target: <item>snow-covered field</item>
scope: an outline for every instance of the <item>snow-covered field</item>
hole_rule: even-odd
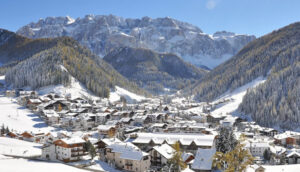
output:
[[[0,171],[5,172],[59,172],[63,171],[64,172],[86,172],[86,170],[82,170],[77,168],[62,164],[63,163],[48,162],[31,160],[23,159],[13,159],[5,157],[0,155]]]
[[[24,107],[21,106],[17,104],[15,99],[13,99],[6,97],[0,96],[0,126],[5,125],[5,127],[8,126],[10,130],[12,129],[21,132],[25,131],[40,132],[46,132],[54,130],[54,128],[47,125],[43,120],[38,117],[38,115],[34,114],[30,111]]]
[[[224,105],[217,108],[211,112],[213,115],[217,115],[224,114],[222,115],[236,111],[244,96],[249,88],[254,88],[260,84],[266,81],[266,78],[262,77],[259,77],[257,78],[251,82],[232,91],[233,92],[228,92],[224,94],[218,99],[211,103],[215,103],[221,100],[226,99],[231,99],[233,100],[229,102],[224,104]]]
[[[16,139],[8,138],[4,137],[0,137],[0,154],[9,155],[22,156],[26,157],[33,156],[37,156],[41,155],[41,147],[42,145],[40,144],[24,141]]]
[[[273,166],[263,165],[264,169],[265,167],[265,172],[299,172],[300,170],[300,164],[293,164],[289,165],[279,165]],[[255,172],[255,170],[258,166],[256,165],[251,167],[250,167],[245,171],[248,172]],[[253,168],[254,167],[256,168]]]

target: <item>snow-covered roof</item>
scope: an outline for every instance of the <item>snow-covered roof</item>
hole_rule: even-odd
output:
[[[252,143],[248,142],[245,147],[248,148],[252,147],[252,148],[256,147],[267,148],[271,146],[266,142],[250,142]]]
[[[192,169],[199,170],[211,170],[212,167],[213,157],[216,151],[213,147],[213,149],[204,149],[198,148],[194,162],[192,165]]]
[[[107,148],[110,148],[112,152],[118,153],[122,154],[120,156],[121,159],[136,160],[141,160],[144,156],[148,155],[148,154],[142,151],[137,147],[131,143],[119,142],[118,143],[114,143],[108,146]]]
[[[175,144],[178,140],[183,145],[189,145],[193,142],[198,146],[213,146],[215,135],[194,134],[189,133],[137,133],[137,137],[134,141],[133,139],[133,143],[142,143],[147,144],[145,143],[150,143],[151,139],[154,143],[158,144],[162,144],[165,140],[168,144]]]
[[[174,150],[172,147],[167,144],[163,144],[159,146],[154,146],[153,149],[155,150],[160,154],[167,159],[171,159],[173,156],[175,152],[175,148]]]
[[[287,157],[295,156],[300,157],[300,153],[296,152],[297,151],[294,151],[290,152],[288,155],[287,153]]]
[[[85,142],[82,138],[78,137],[71,137],[73,138],[69,138],[61,139],[61,141],[66,142],[64,143],[71,145],[69,144],[74,144],[85,143]]]
[[[274,136],[274,138],[279,140],[284,139],[290,137],[300,136],[300,133],[296,132],[288,131],[285,132]]]
[[[113,125],[100,125],[96,128],[99,130],[103,131],[107,131],[111,129],[111,128],[115,128],[114,127]]]

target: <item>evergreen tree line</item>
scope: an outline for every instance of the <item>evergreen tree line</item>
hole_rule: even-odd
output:
[[[299,60],[299,55],[298,46],[300,43],[300,23],[295,23],[253,41],[247,45],[235,56],[226,62],[217,67],[206,75],[201,81],[185,89],[185,93],[191,93],[196,94],[195,99],[201,101],[211,101],[227,91],[233,90],[250,82],[260,76],[268,76],[272,72],[276,72],[290,64]]]
[[[56,38],[56,45],[40,52],[29,58],[20,62],[13,67],[6,69],[6,82],[13,85],[15,87],[24,87],[29,86],[34,89],[50,85],[62,84],[66,86],[70,84],[70,75],[77,79],[82,83],[90,90],[100,97],[109,97],[110,92],[116,85],[139,94],[148,94],[135,84],[127,80],[116,71],[108,64],[85,48],[80,46],[77,42],[70,38],[64,37],[62,38]],[[45,39],[52,42],[51,39]]]

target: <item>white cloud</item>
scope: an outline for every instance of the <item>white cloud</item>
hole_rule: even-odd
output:
[[[216,7],[217,3],[217,1],[215,0],[208,0],[206,4],[206,8],[210,10],[214,9]]]

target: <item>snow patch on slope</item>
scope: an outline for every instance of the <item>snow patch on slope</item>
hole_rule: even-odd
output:
[[[71,77],[71,82],[70,86],[65,86],[61,84],[59,85],[54,85],[43,87],[39,89],[38,90],[39,94],[43,95],[48,93],[53,92],[60,95],[69,95],[72,97],[70,98],[84,97],[88,97],[92,99],[100,99],[91,92],[81,83],[76,79],[73,77]]]
[[[124,96],[129,103],[138,102],[139,102],[145,99],[145,97],[141,96],[124,89],[120,87],[116,86],[115,91],[111,92],[110,95],[109,99],[112,103],[113,102],[119,101],[121,96]]]
[[[245,85],[238,88],[230,92],[229,91],[224,94],[219,98],[213,102],[211,103],[215,104],[225,99],[229,99],[231,100],[227,103],[223,104],[215,109],[211,112],[214,115],[226,115],[227,113],[231,113],[237,110],[241,102],[247,91],[247,89],[252,88],[254,88],[260,84],[264,83],[266,80],[266,78],[261,76],[262,77],[259,77]]]

